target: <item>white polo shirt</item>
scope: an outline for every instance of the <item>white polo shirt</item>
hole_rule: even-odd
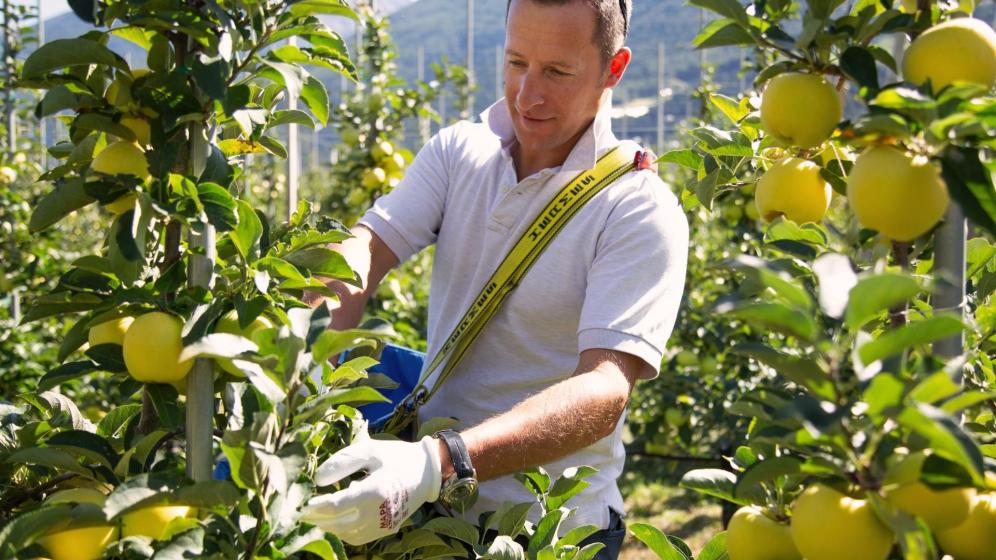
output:
[[[436,394],[420,411],[420,418],[456,417],[460,422],[456,429],[465,429],[508,410],[530,396],[572,375],[581,351],[600,347],[634,354],[658,370],[666,342],[673,327],[683,291],[688,244],[688,224],[676,197],[654,172],[630,172],[590,200],[547,247]],[[403,262],[430,244],[436,243],[428,312],[428,356],[434,355],[516,240],[544,206],[576,173],[594,167],[598,155],[619,144],[611,129],[608,100],[561,167],[546,169],[518,182],[510,150],[516,140],[504,98],[481,114],[482,123],[462,122],[440,131],[421,149],[399,186],[376,202],[359,223],[371,228]],[[544,467],[554,478],[569,466],[590,465],[600,472],[587,479],[592,485],[566,505],[579,510],[563,527],[591,524],[604,528],[609,524],[608,506],[622,513],[624,502],[615,482],[625,463],[620,419],[612,435]],[[511,475],[481,484],[479,501],[465,519],[476,523],[479,513],[498,509],[504,501],[529,502],[534,499]],[[538,520],[538,508],[533,509],[531,521]]]

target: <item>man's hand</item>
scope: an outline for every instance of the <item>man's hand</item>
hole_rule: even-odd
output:
[[[415,443],[362,439],[336,453],[317,469],[315,478],[316,486],[328,486],[364,468],[369,475],[341,491],[312,498],[302,510],[302,519],[338,536],[351,545],[358,546],[395,533],[404,521],[424,503],[434,501],[438,498],[441,485],[441,472],[439,444],[433,437],[426,437]]]

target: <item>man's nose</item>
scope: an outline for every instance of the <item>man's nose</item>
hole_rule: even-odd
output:
[[[531,70],[522,74],[519,78],[519,89],[516,101],[517,107],[520,112],[527,112],[543,103],[543,93],[540,81],[541,77]]]

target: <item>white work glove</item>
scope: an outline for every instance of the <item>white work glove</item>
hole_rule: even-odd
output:
[[[316,470],[315,481],[318,486],[330,485],[362,469],[367,469],[368,477],[353,482],[346,488],[337,492],[313,497],[302,510],[302,520],[334,534],[351,545],[358,546],[395,533],[404,521],[423,504],[438,499],[441,485],[441,466],[437,439],[427,436],[417,443],[377,440],[366,437],[337,452]]]

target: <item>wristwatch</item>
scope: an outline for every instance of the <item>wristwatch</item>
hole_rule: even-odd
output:
[[[455,472],[442,482],[439,499],[448,509],[462,513],[466,511],[476,502],[478,494],[478,483],[475,470],[472,465],[469,453],[462,438],[457,432],[447,429],[434,433],[433,437],[441,439],[448,448]]]

